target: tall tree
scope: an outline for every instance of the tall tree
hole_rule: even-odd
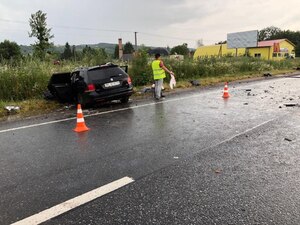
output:
[[[78,57],[78,54],[76,50],[76,46],[74,45],[73,44],[72,48],[71,52],[72,50],[72,56],[74,59],[76,61]]]
[[[9,60],[11,59],[16,60],[20,58],[22,54],[21,55],[21,50],[19,46],[16,42],[11,42],[8,40],[4,40],[4,41],[0,43],[0,61],[5,60]]]
[[[189,55],[187,54],[189,54],[189,50],[187,46],[188,46],[185,42],[184,44],[176,46],[171,49],[171,54]]]
[[[274,36],[281,32],[281,29],[277,27],[273,26],[269,26],[271,27],[267,27],[259,31],[258,37],[259,41],[267,40],[271,40]]]
[[[119,59],[119,45],[115,45],[114,53],[114,57],[115,59]]]
[[[83,49],[82,51],[83,55],[90,55],[88,56],[92,55],[95,55],[97,51],[93,48],[89,47],[91,46],[86,45]]]
[[[130,54],[134,52],[134,48],[131,42],[126,42],[124,46],[124,50],[123,53],[126,54]]]
[[[40,10],[35,13],[36,14],[31,14],[31,16],[29,20],[30,28],[31,26],[31,32],[29,32],[29,37],[33,37],[37,38],[37,40],[34,45],[33,43],[34,51],[34,55],[40,58],[40,59],[44,59],[47,51],[47,50],[54,44],[49,41],[55,36],[51,34],[51,28],[47,28],[46,18],[46,13],[44,13]]]
[[[68,59],[72,58],[73,55],[72,52],[71,48],[68,42],[67,41],[65,45],[64,52],[62,54],[62,58],[64,59]]]

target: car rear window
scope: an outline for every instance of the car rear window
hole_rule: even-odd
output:
[[[115,76],[126,75],[125,71],[117,67],[111,67],[113,68],[109,68],[93,70],[88,71],[88,76],[89,80],[96,80],[110,78]]]

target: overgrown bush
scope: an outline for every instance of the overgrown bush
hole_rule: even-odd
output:
[[[291,60],[276,61],[272,61],[262,60],[254,58],[248,57],[228,57],[218,58],[214,57],[208,58],[207,57],[196,60],[187,59],[183,61],[166,60],[167,64],[169,64],[172,69],[176,74],[177,81],[178,80],[184,79],[199,78],[215,76],[221,76],[230,74],[230,75],[253,72],[259,73],[259,72],[276,70],[291,69],[293,65]]]
[[[0,65],[0,100],[5,101],[15,101],[28,99],[32,98],[41,97],[43,93],[47,88],[48,81],[52,73],[57,72],[66,71],[70,71],[71,66],[69,64],[64,66],[60,65],[54,65],[51,63],[45,61],[41,62],[40,60],[32,59],[27,59],[22,61],[16,66],[5,64]],[[74,69],[74,66],[71,68]]]
[[[131,67],[129,69],[129,73],[132,79],[133,85],[145,85],[149,83],[153,80],[151,65],[148,64],[148,57],[146,53],[147,52],[139,52],[133,59]]]
[[[82,53],[82,57],[81,61],[84,65],[88,66],[92,66],[104,64],[109,61],[111,60],[107,55],[104,49],[92,49],[91,51],[87,51]]]

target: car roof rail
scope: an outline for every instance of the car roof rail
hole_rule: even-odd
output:
[[[99,66],[102,67],[115,67],[119,65],[113,64],[112,62],[108,62]]]
[[[117,67],[119,66],[111,63],[107,63],[105,64],[100,65],[96,66],[90,67],[89,66],[88,71],[94,70],[107,68],[112,67]]]

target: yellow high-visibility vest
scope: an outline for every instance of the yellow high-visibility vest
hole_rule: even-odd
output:
[[[153,72],[154,80],[157,80],[162,79],[166,77],[165,71],[160,67],[160,60],[154,60],[152,63],[152,68]]]

